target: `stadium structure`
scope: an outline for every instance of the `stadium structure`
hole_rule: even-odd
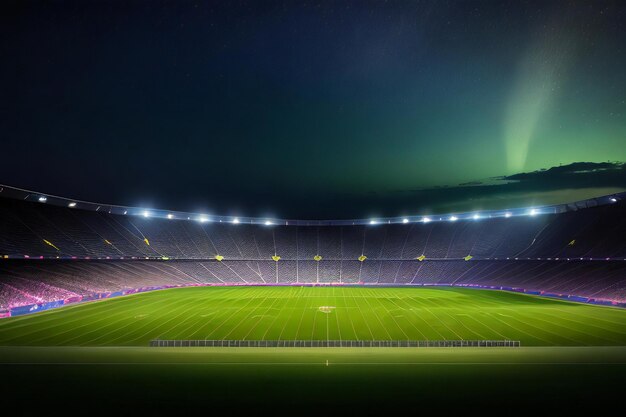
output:
[[[31,415],[79,408],[93,415],[127,414],[140,407],[148,415],[174,415],[182,410],[225,410],[242,414],[303,415],[355,412],[364,415],[385,415],[392,409],[416,413],[427,411],[534,413],[538,408],[552,412],[612,410],[623,390],[626,336],[626,194],[615,194],[569,204],[505,210],[372,219],[324,221],[229,217],[90,203],[0,185],[0,391],[20,407],[18,415]]]
[[[0,315],[7,317],[45,310],[67,304],[165,288],[195,286],[292,286],[296,285],[391,286],[449,286],[499,289],[555,297],[582,302],[624,306],[626,302],[626,212],[623,193],[569,204],[508,210],[378,219],[320,221],[225,217],[89,203],[3,186],[0,190]]]

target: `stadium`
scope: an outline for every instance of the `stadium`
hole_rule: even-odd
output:
[[[52,349],[54,361],[69,363],[160,361],[235,363],[304,363],[330,367],[339,364],[429,361],[438,349],[447,354],[445,361],[532,361],[555,367],[554,361],[595,361],[604,374],[603,361],[620,363],[626,338],[626,240],[624,193],[569,204],[486,212],[369,220],[315,221],[223,217],[89,203],[3,186],[0,201],[0,248],[2,254],[0,292],[0,344],[8,361],[49,361],[50,350],[29,350],[29,346]],[[103,348],[114,349],[101,357]]]

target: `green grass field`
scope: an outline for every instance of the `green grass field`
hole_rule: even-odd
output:
[[[520,340],[523,346],[626,346],[626,310],[587,305],[499,291],[450,288],[289,287],[198,287],[159,291],[83,304],[0,321],[0,346],[147,346],[152,339],[317,340]]]
[[[626,310],[587,305],[506,292],[450,288],[281,287],[200,287],[159,291],[72,306],[36,314],[0,320],[0,393],[19,406],[11,415],[29,415],[81,409],[91,415],[165,415],[225,413],[229,415],[331,415],[348,413],[370,415],[437,413],[530,414],[538,411],[554,413],[616,413],[626,380]],[[149,348],[147,344],[153,338],[172,339],[292,339],[375,340],[509,339],[523,342],[520,348]]]

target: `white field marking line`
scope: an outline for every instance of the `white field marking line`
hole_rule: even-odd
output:
[[[318,316],[317,311],[313,314],[313,318],[311,330],[311,334],[309,337],[310,340],[315,340],[314,336],[315,332],[315,328],[317,316]]]
[[[450,328],[439,316],[435,314],[428,308],[427,303],[433,303],[426,297],[413,297],[412,300],[417,301],[419,300],[420,304],[420,308],[424,310],[431,316],[437,320],[442,326],[455,335],[458,339],[464,339],[460,335]],[[438,333],[441,338],[446,339],[446,337],[432,326],[430,327]],[[427,321],[424,319],[426,323]]]
[[[108,342],[114,341],[126,336],[130,337],[141,329],[147,327],[151,327],[148,331],[139,336],[129,340],[130,341],[140,340],[141,338],[145,337],[153,331],[160,328],[165,324],[185,314],[190,310],[197,307],[190,305],[187,301],[180,297],[176,299],[176,303],[180,303],[179,306],[167,311],[165,314],[161,313],[157,316],[153,316],[148,322],[136,329],[131,333],[126,333]],[[156,328],[154,327],[154,322],[163,318],[164,317],[169,317],[171,318]],[[174,317],[170,317],[172,312],[179,311],[185,307],[188,307]],[[107,333],[107,335],[116,331],[114,330]],[[232,291],[232,290],[225,293],[226,295]],[[191,314],[189,318],[194,317]],[[163,307],[159,311],[163,311]],[[123,327],[124,328],[128,327],[128,325]],[[128,324],[135,324],[132,322]],[[183,322],[187,320],[186,318]]]
[[[409,317],[405,317],[404,320],[405,321],[417,331],[422,339],[429,340],[415,324],[411,319],[409,314]],[[392,298],[388,298],[397,308],[398,309],[415,315],[414,311],[401,307],[397,302],[397,300],[401,298],[397,297]]]
[[[478,321],[475,314],[468,315],[469,319],[488,329],[488,331],[492,332],[506,340],[512,339],[507,337],[494,328],[490,326],[485,322]],[[472,306],[476,312],[482,307],[482,304],[490,304],[489,300],[488,301],[480,297],[478,301],[473,302]],[[490,311],[486,311],[486,314],[490,317],[492,317],[494,312]],[[455,311],[465,311],[458,308],[454,308]],[[494,308],[499,308],[499,306],[494,306]],[[481,335],[482,338],[486,338],[485,337]],[[496,303],[491,303],[491,304],[495,304]]]
[[[343,339],[341,332],[341,326],[339,318],[339,312],[341,312],[343,318],[344,312],[347,318],[342,320],[343,324],[347,321],[351,322],[350,317],[350,313],[347,307],[345,297],[342,296],[344,291],[343,287],[332,287],[333,301],[334,305],[339,308],[334,309],[335,317],[335,322],[337,327],[337,331],[339,336],[339,340],[342,341]],[[341,296],[337,296],[337,292],[341,292]],[[356,334],[353,335],[356,337]]]
[[[405,312],[408,310],[398,305],[397,300],[401,299],[400,298],[395,291],[389,291],[384,293],[385,295],[385,299],[391,302],[396,308]],[[407,317],[403,316],[404,317],[403,322],[407,322],[411,326],[419,333],[421,338],[428,339],[411,320]],[[388,313],[392,318],[396,324],[409,340],[410,338],[405,332],[403,327],[399,325],[397,321],[391,312],[392,311],[387,309]],[[412,312],[412,309],[407,311]]]
[[[189,311],[196,309],[195,305],[188,303],[184,298],[178,298],[176,302],[181,303],[176,307],[170,310],[166,310],[164,314],[160,314],[159,317],[153,317],[153,319],[136,329],[132,332],[123,334],[116,338],[109,341],[110,343],[124,337],[133,337],[134,334],[144,328],[148,328],[148,331],[140,335],[128,340],[128,342],[138,341],[147,336],[151,333],[161,328],[168,323],[184,315],[190,316],[188,318],[193,317],[193,315],[188,315]],[[164,317],[169,317],[169,319],[164,322],[160,322],[158,326],[154,327],[155,321],[162,319]],[[170,326],[163,331],[166,332],[176,328],[177,326],[172,327]],[[172,313],[181,311],[174,316]],[[107,335],[116,331],[117,330],[107,333]],[[163,311],[162,307],[159,311]],[[129,326],[128,325],[123,327],[125,328]],[[128,324],[134,324],[133,322]]]
[[[460,325],[466,329],[472,337],[467,337],[464,339],[472,339],[478,336],[478,339],[485,339],[485,337],[474,330],[468,327],[459,319],[451,314],[448,310],[454,307],[449,307],[441,303],[436,303],[433,299],[433,303],[436,304],[438,309],[442,310],[442,313],[446,315],[454,322],[458,325]],[[451,303],[452,305],[455,303]],[[450,300],[445,300],[448,301]]]
[[[494,328],[488,325],[486,322],[480,321],[475,317],[475,314],[470,314],[466,316],[468,320],[475,322],[479,326],[486,328],[490,332],[500,338],[504,340],[513,340],[513,339],[504,335]],[[488,340],[492,337],[487,337],[475,331],[481,338],[481,339]],[[493,314],[490,312],[484,312],[491,318]],[[457,308],[455,311],[465,311]]]
[[[329,333],[329,314],[326,314],[326,340],[330,340]]]
[[[329,335],[330,328],[329,327],[329,317],[331,313],[320,310],[318,305],[315,314],[316,319],[321,311],[324,314],[320,317],[324,317],[322,320],[325,325],[325,337],[322,339],[330,340]],[[323,306],[327,306],[331,305],[331,296],[326,293],[328,292],[321,288],[320,287],[319,291],[325,294],[323,301]],[[316,266],[319,268],[319,262]],[[334,309],[330,309],[331,312]],[[320,322],[316,320],[316,323]]]
[[[282,340],[282,336],[285,330],[293,317],[294,313],[297,309],[293,307],[290,307],[290,313],[288,317],[285,321],[282,327],[277,340]],[[294,290],[290,291],[289,298],[292,299],[296,296],[296,304],[300,298],[301,288],[295,287],[289,287]],[[267,334],[267,330],[262,337],[265,338]],[[278,318],[282,313],[282,308],[281,311],[277,317]],[[273,322],[270,327],[274,325],[274,322]],[[284,308],[288,304],[285,304]]]
[[[336,325],[337,325],[337,331],[339,338],[340,341],[342,341],[341,330],[338,315],[337,308],[334,308],[332,312],[334,313]],[[341,305],[338,303],[338,298],[335,294],[337,290],[338,291],[336,287],[331,287],[331,296],[333,300],[333,306],[337,306]],[[327,322],[328,322],[330,318],[330,314],[327,314]],[[342,308],[342,310],[344,310],[347,312],[348,311]]]
[[[354,294],[354,292],[353,291],[352,297],[358,312],[358,313],[361,317],[362,322],[365,323],[366,326],[370,334],[372,340],[376,339],[367,320],[364,315],[358,303],[357,298]]]
[[[315,335],[316,325],[319,325],[317,319],[320,311],[318,306],[313,316],[313,322],[312,331],[310,339],[312,340],[316,340]],[[322,301],[323,305],[329,305],[330,303],[329,297],[326,293],[325,288],[319,287],[321,288],[316,289],[316,292],[323,295],[318,296],[324,299]],[[329,325],[328,323],[329,321],[328,314],[323,314],[324,317],[325,315],[326,335],[325,339],[328,340]],[[321,326],[320,327],[321,330]]]
[[[96,328],[81,334],[76,335],[70,339],[66,340],[65,343],[67,343],[84,338],[88,335],[95,333],[96,337],[90,338],[82,342],[78,343],[78,346],[88,346],[95,343],[99,340],[104,339],[106,344],[109,344],[119,339],[124,336],[128,335],[132,336],[133,332],[129,333],[123,329],[125,329],[130,326],[140,324],[139,328],[151,325],[157,319],[154,315],[150,315],[147,320],[143,320],[140,322],[133,317],[129,316],[122,317],[114,321],[110,321],[110,318],[105,320],[109,322],[100,328]],[[106,336],[117,333],[115,332],[122,332],[122,335],[114,339],[106,340]],[[99,334],[98,332],[103,329],[110,329],[105,333]]]
[[[430,315],[435,319],[445,328],[451,333],[455,335],[458,339],[463,340],[463,338],[457,333],[449,327],[447,325],[443,320],[433,313],[431,311],[426,305],[427,302],[429,302],[428,298],[423,297],[425,298],[419,298],[422,302],[422,308]],[[445,339],[447,338],[443,335],[440,335]],[[436,332],[439,333],[439,331]]]
[[[389,309],[387,309],[385,305],[381,302],[379,302],[380,307],[381,307],[386,311],[388,316],[390,316],[394,323],[402,333],[406,339],[406,340],[410,340],[410,338],[404,330],[398,323],[396,319]],[[386,291],[383,293],[385,300],[390,300],[390,298],[389,291]],[[374,299],[378,300],[378,297]]]
[[[619,322],[615,322],[611,320],[607,320],[602,316],[604,312],[613,310],[606,310],[606,309],[599,311],[595,309],[589,311],[589,313],[594,313],[589,315],[579,314],[579,309],[570,308],[571,311],[564,311],[564,309],[555,307],[544,307],[543,309],[547,311],[553,311],[561,313],[566,313],[571,316],[574,316],[586,319],[594,318],[592,319],[596,322],[601,321],[609,325],[616,325],[621,328],[624,328],[626,324],[626,321]],[[608,331],[616,331],[612,329],[598,326],[593,326],[600,329]],[[617,312],[622,310],[614,310]]]
[[[570,323],[584,327],[588,327],[600,331],[604,334],[607,333],[612,334],[616,334],[619,336],[618,331],[602,328],[604,327],[595,326],[591,323],[578,321],[565,316],[566,312],[562,311],[561,314],[557,315],[550,312],[546,312],[543,308],[537,312],[533,312],[533,314],[542,316],[554,319],[556,323],[570,322]],[[619,343],[621,341],[611,338],[599,337],[593,334],[585,333],[584,334],[593,338],[598,338],[603,340],[608,341]],[[570,329],[573,327],[566,327]]]
[[[161,328],[169,322],[176,321],[175,327],[170,326],[166,328],[165,332],[173,331],[188,320],[193,319],[197,319],[197,316],[188,313],[191,311],[196,310],[196,307],[182,299],[179,299],[179,305],[174,309],[166,311],[162,313],[163,309],[159,310],[161,320],[164,317],[170,317],[164,322],[160,326],[154,327],[155,319],[144,325],[134,329],[129,333],[124,333],[116,338],[108,341],[110,343],[116,341],[122,338],[129,337],[128,342],[138,341],[146,337],[157,329]],[[145,328],[149,329],[138,336],[138,332]],[[174,316],[173,312],[179,312]],[[128,327],[128,325],[122,328],[122,329]],[[182,320],[178,321],[181,316]]]
[[[403,303],[407,306],[406,311],[413,315],[427,326],[433,332],[437,335],[435,338],[444,339],[446,338],[437,330],[425,319],[424,319],[420,313],[423,308],[423,303],[420,298],[406,297],[399,297],[395,299]],[[415,329],[427,340],[429,340],[429,338],[425,336],[417,326],[410,321]],[[395,303],[398,307],[403,308],[397,303]],[[410,300],[410,302],[405,300]],[[414,303],[415,305],[410,304]]]
[[[347,306],[348,301],[345,295],[345,288],[341,287],[342,295],[343,300],[344,298],[344,303],[346,303],[346,314],[351,325],[353,332],[354,336],[357,341],[360,340],[355,328],[354,323],[352,319],[352,314],[349,314],[348,305]]]
[[[221,328],[232,319],[239,320],[239,324],[240,324],[249,317],[256,308],[247,314],[244,320],[242,320],[238,317],[240,313],[246,309],[253,302],[258,302],[260,297],[252,296],[248,299],[248,302],[240,308],[233,314],[210,332],[204,339],[209,340],[212,335]],[[226,334],[230,334],[238,325],[234,328],[230,328],[232,329]],[[254,287],[249,290],[254,290]],[[265,300],[267,297],[262,298]]]
[[[330,316],[334,314],[335,318],[337,318],[337,297],[334,296],[335,292],[335,287],[330,287],[330,294],[328,298],[329,303],[326,305],[336,307],[330,309],[326,314],[326,340],[331,340],[330,333],[330,327],[331,325],[330,320]],[[337,333],[339,337],[339,341],[341,341],[341,331],[339,328],[339,323],[337,323]],[[318,310],[321,311],[323,310]]]
[[[509,321],[505,321],[494,315],[493,314],[492,319],[493,319],[512,329],[514,333],[521,333],[527,335],[531,339],[539,340],[545,343],[546,346],[555,346],[554,342],[550,341],[538,336],[537,334],[531,334],[524,330],[520,327],[515,326],[511,323]],[[523,325],[526,325],[526,323],[520,322],[518,319],[517,321]]]
[[[300,332],[300,327],[302,326],[302,322],[306,313],[311,307],[312,300],[306,296],[306,289],[300,287],[295,290],[295,295],[298,300],[298,305],[302,307],[298,308],[293,308],[289,317],[289,322],[297,320],[297,316],[293,316],[296,312],[301,310],[300,319],[297,321],[298,325],[295,329],[295,332],[292,337],[295,340],[299,340],[298,335]],[[279,340],[283,340],[283,335],[287,327],[287,322],[280,331]]]
[[[305,304],[305,308],[302,310],[302,314],[296,332],[296,339],[300,339],[299,336],[300,331],[303,320],[306,313],[311,307],[312,309],[312,298],[308,297],[305,296],[306,299]]]
[[[258,325],[263,319],[266,316],[274,309],[274,305],[279,297],[275,297],[269,307],[261,307],[267,299],[271,297],[276,288],[271,287],[270,290],[264,292],[265,296],[261,302],[248,313],[244,319],[239,321],[222,339],[224,340],[228,339],[230,334],[234,332],[247,322],[252,322],[254,318],[258,318],[257,323],[253,323],[252,327],[246,334],[243,338],[241,336],[235,339],[243,339],[245,340],[250,331]],[[257,310],[262,310],[258,312],[261,314],[257,314]]]
[[[94,316],[102,314],[104,312],[93,312],[86,316],[82,316],[70,321],[62,320],[58,321],[58,323],[43,329],[36,327],[33,331],[22,333],[17,336],[6,339],[7,341],[29,336],[44,331],[42,332],[48,333],[44,336],[30,341],[30,343],[36,343],[48,339],[55,338],[61,335],[81,329],[85,327],[89,327],[96,323],[106,320],[110,320],[112,317],[126,315],[130,311],[136,312],[141,311],[145,308],[163,301],[161,300],[155,300],[147,305],[129,307],[129,310],[124,309],[108,316],[97,320],[89,320],[84,324],[77,326],[70,326],[72,323],[79,322]],[[69,328],[62,332],[56,332],[51,336],[49,330],[60,327],[66,328],[65,327],[69,326]],[[35,316],[28,316],[34,319]],[[82,334],[88,334],[90,332]]]
[[[526,320],[528,319],[527,315],[523,314],[522,309],[519,311],[515,311],[505,307],[502,307],[502,310],[506,311],[512,314],[511,319],[522,323],[527,326],[544,332],[555,336],[559,338],[565,339],[578,344],[584,344],[584,341],[581,342],[580,340],[571,338],[555,332],[549,330],[545,327],[539,327],[532,324]],[[534,322],[539,321],[546,323],[550,325],[555,325],[555,324],[533,317],[530,321]],[[564,328],[571,331],[572,329],[567,327],[556,325],[556,327]]]
[[[184,336],[191,329],[195,327],[197,329],[201,323],[205,325],[212,320],[218,318],[220,315],[220,311],[224,313],[227,312],[222,310],[221,311],[221,307],[226,304],[231,300],[226,298],[225,298],[220,301],[212,300],[208,299],[202,300],[205,301],[211,302],[211,312],[207,314],[197,315],[191,314],[186,318],[181,321],[175,328],[178,331],[170,339],[178,339],[182,335],[183,338],[191,340],[192,339]],[[194,319],[188,325],[181,329],[180,330],[179,326],[184,323],[192,319]],[[206,321],[206,317],[211,317]]]
[[[549,325],[548,328],[558,328],[565,329],[571,333],[577,333],[583,336],[594,338],[607,341],[607,340],[611,341],[611,339],[606,339],[599,337],[592,336],[588,333],[579,331],[574,328],[565,326],[556,322],[551,322],[540,318],[535,314],[532,315],[532,321],[537,322],[537,321],[545,323]],[[577,343],[584,344],[587,342],[583,339],[573,339],[569,337],[563,336],[562,333],[556,333],[549,331],[546,327],[542,327],[548,332],[560,336],[566,339]],[[517,312],[518,319],[528,319],[528,314],[522,310]],[[502,308],[506,311],[508,311],[514,314],[513,310],[506,308]],[[613,340],[614,343],[618,341]],[[514,320],[517,317],[513,317]]]
[[[499,318],[494,314],[488,313],[490,318],[494,321],[497,322],[506,329],[510,329],[513,335],[510,339],[514,339],[519,338],[519,332],[528,336],[532,339],[543,341],[547,346],[553,345],[553,343],[536,335],[528,333],[520,328],[512,325],[513,324]],[[511,315],[507,317],[513,318]],[[502,306],[497,307],[501,308]]]
[[[189,335],[190,340],[194,339],[195,335],[200,333],[205,327],[211,327],[215,321],[224,320],[223,316],[232,314],[228,308],[222,309],[222,306],[227,305],[233,303],[233,299],[241,300],[241,296],[234,297],[234,295],[237,294],[237,290],[241,291],[241,288],[237,287],[236,289],[234,288],[229,292],[227,293],[228,297],[223,297],[222,301],[214,306],[213,309],[219,308],[211,318],[207,321],[199,325],[198,328]],[[250,289],[246,288],[242,295],[247,296]],[[230,296],[231,293],[233,296]]]
[[[237,316],[240,312],[247,308],[252,302],[256,302],[259,297],[256,296],[256,291],[253,295],[254,288],[244,288],[241,296],[237,297],[237,301],[241,300],[242,297],[248,300],[247,302],[233,312],[226,311],[220,312],[210,319],[208,323],[201,327],[201,329],[212,323],[216,320],[220,319],[221,323],[216,327],[211,330],[209,334],[203,337],[204,340],[208,340],[210,335],[220,328],[232,318]],[[228,313],[228,317],[222,320],[222,316]],[[193,333],[194,336],[197,332],[197,331]],[[230,301],[233,302],[232,298]]]
[[[231,315],[233,309],[228,306],[232,304],[234,299],[239,300],[244,297],[248,297],[252,289],[248,288],[233,287],[230,291],[221,296],[222,300],[211,305],[211,309],[213,312],[208,320],[197,320],[184,330],[184,332],[189,331],[189,328],[197,327],[187,338],[192,339],[201,331],[206,327],[210,327],[215,321],[221,322],[224,316]],[[214,300],[207,299],[208,303]],[[179,331],[177,335],[182,333],[183,331]]]
[[[393,339],[390,334],[386,327],[382,322],[380,318],[373,308],[372,307],[369,301],[369,298],[364,298],[369,308],[370,312],[374,315],[381,326],[386,333],[389,338],[389,339]]]
[[[337,334],[340,341],[342,340],[341,334],[341,330],[339,326],[337,308],[339,306],[338,299],[335,295],[336,291],[336,287],[330,287],[330,293],[329,300],[335,308],[330,310],[326,315],[327,333],[327,340],[331,340],[330,333],[331,320],[330,319],[331,315],[335,317],[335,321],[337,326]],[[334,336],[333,339],[337,339]]]
[[[279,309],[271,323],[267,326],[261,340],[265,340],[265,337],[267,333],[281,315],[285,307],[285,299],[280,295],[281,290],[277,287],[272,287],[270,294],[273,296],[274,300],[270,306],[266,310],[267,313],[274,309],[274,305],[279,301],[283,302],[282,306]],[[248,331],[241,340],[246,340],[250,334],[256,329],[263,320],[264,317],[261,317]]]
[[[105,333],[101,334],[97,337],[86,342],[82,343],[82,345],[88,345],[93,343],[110,335],[122,331],[121,335],[113,339],[108,340],[107,343],[111,343],[125,337],[128,337],[133,339],[129,339],[126,342],[132,342],[140,339],[156,329],[160,329],[168,323],[169,323],[188,313],[193,307],[186,303],[180,303],[181,299],[177,299],[176,301],[178,305],[171,309],[166,317],[170,317],[168,319],[162,322],[156,327],[152,327],[157,318],[153,316],[151,320],[145,321],[139,327],[134,329],[130,332],[124,332],[124,330],[137,324],[137,320],[132,320],[128,318],[115,322],[115,327],[111,330]],[[142,329],[148,327],[150,327],[148,331],[134,338],[132,338],[133,336]],[[128,322],[122,326],[118,324],[121,322]],[[174,315],[175,311],[179,314]]]
[[[185,319],[175,327],[177,328],[183,323],[192,318],[195,319],[190,325],[179,331],[171,338],[176,339],[182,334],[183,335],[187,332],[194,327],[198,328],[200,323],[204,325],[211,322],[213,319],[217,319],[220,315],[220,312],[223,306],[231,302],[231,298],[227,295],[233,292],[232,291],[224,294],[220,301],[217,301],[215,297],[207,297],[200,301],[201,303],[207,302],[211,303],[211,313],[208,315],[212,317],[207,321],[201,314],[200,316],[191,314],[187,319]],[[191,336],[187,339],[191,340]]]

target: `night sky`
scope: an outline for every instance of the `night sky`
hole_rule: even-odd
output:
[[[435,210],[476,209],[565,201],[626,189],[626,127],[626,2],[428,1],[293,2],[82,1],[58,2],[5,1],[0,8],[0,183],[91,201],[211,213],[302,218],[332,218],[414,214]],[[562,166],[573,169],[545,171],[551,179],[514,175]],[[493,176],[517,181],[493,185]],[[580,162],[597,163],[578,170]]]

